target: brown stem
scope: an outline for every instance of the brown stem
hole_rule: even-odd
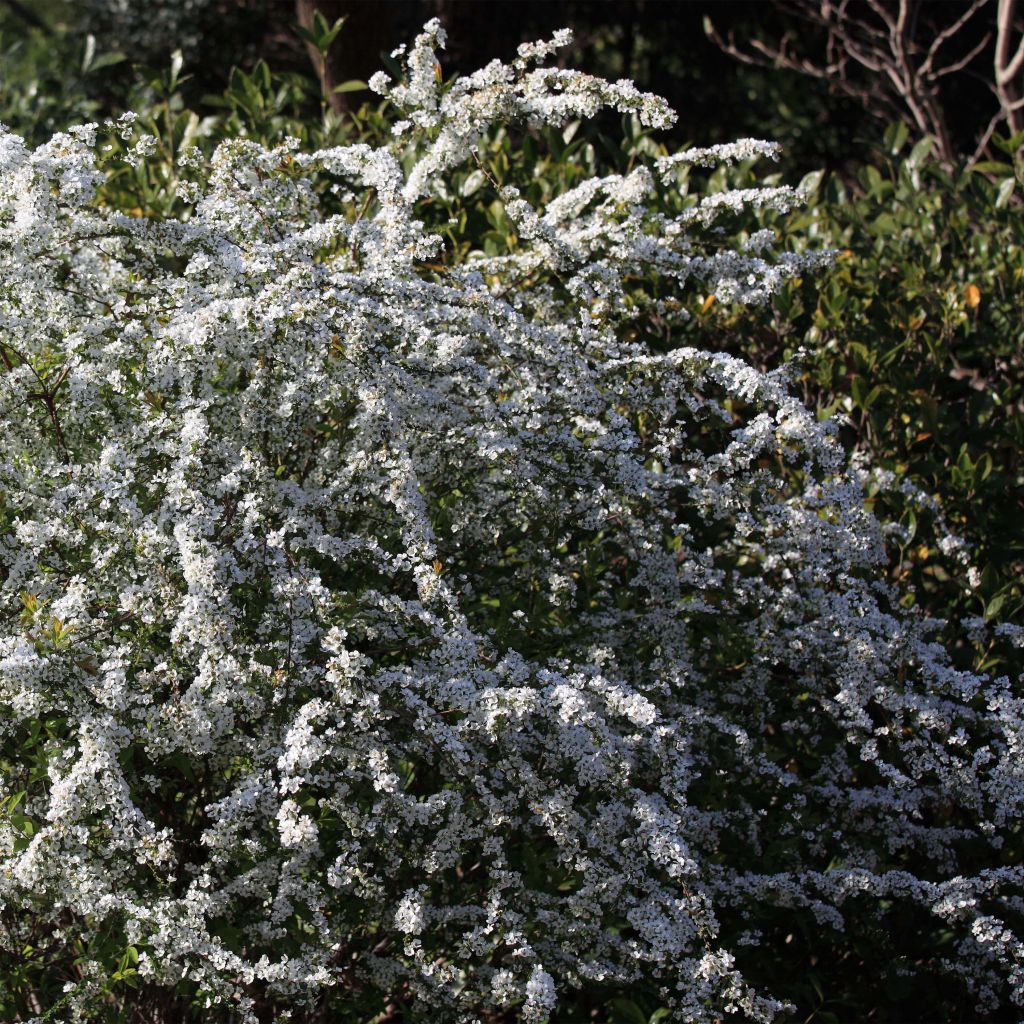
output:
[[[1024,36],[1019,40],[1015,51],[1011,54],[1016,0],[999,0],[997,15],[997,35],[994,65],[996,91],[1004,118],[1010,131],[1015,134],[1024,130],[1024,111],[1020,103],[1019,78],[1024,67]]]
[[[5,5],[14,13],[34,27],[47,32],[50,30],[46,22],[36,13],[19,0],[4,0]]]
[[[346,23],[336,38],[324,61],[314,45],[306,45],[320,82],[324,104],[339,114],[359,106],[365,94],[334,93],[334,87],[347,80],[367,81],[372,74],[382,68],[381,54],[389,52],[403,40],[404,24],[422,24],[422,0],[295,0],[296,19],[301,27],[312,28],[314,12],[318,10],[331,26],[338,18],[347,17]]]

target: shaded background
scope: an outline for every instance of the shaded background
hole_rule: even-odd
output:
[[[249,70],[262,57],[274,71],[312,75],[311,53],[295,31],[297,23],[309,24],[315,7],[331,22],[345,15],[347,22],[330,50],[326,72],[330,84],[370,77],[399,43],[410,41],[427,18],[440,17],[450,33],[443,69],[446,75],[474,70],[495,57],[509,59],[520,42],[544,37],[565,25],[574,29],[575,44],[560,55],[561,62],[604,77],[624,77],[666,97],[680,115],[671,142],[716,143],[744,136],[775,138],[785,146],[787,170],[822,168],[841,171],[861,162],[881,141],[884,125],[878,111],[840,94],[834,83],[782,68],[756,67],[736,61],[706,36],[705,21],[709,18],[723,38],[785,40],[796,53],[819,57],[825,49],[825,33],[801,14],[794,0],[468,0],[176,0],[144,4],[115,0],[1,0],[0,5],[0,57],[23,44],[27,29],[64,49],[93,33],[98,53],[123,53],[124,62],[86,80],[84,89],[102,113],[117,108],[129,89],[134,64],[156,69],[166,66],[175,47],[185,50],[185,96],[193,108],[202,110],[204,97],[222,91],[233,64]],[[993,111],[990,52],[983,46],[964,66],[941,80],[939,100],[956,150],[967,154]],[[924,45],[970,5],[934,0],[914,5],[915,37]],[[994,26],[997,4],[991,0],[959,34],[950,57],[965,56]],[[63,81],[40,82],[39,95],[64,89],[78,53],[60,62]],[[367,93],[330,94],[329,101],[338,112],[365,100]],[[64,126],[41,117],[40,138]],[[5,81],[1,89],[18,90],[18,82]]]

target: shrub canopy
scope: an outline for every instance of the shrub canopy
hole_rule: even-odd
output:
[[[442,88],[434,55],[444,33],[432,22],[403,57],[405,80],[371,83],[405,113],[392,142],[311,151],[234,139],[192,166],[183,218],[132,217],[95,201],[109,162],[102,134],[132,125],[74,128],[33,151],[10,133],[0,139],[0,702],[7,823],[0,828],[0,910],[6,948],[29,944],[79,968],[64,997],[85,1014],[172,997],[254,1022],[284,1008],[406,1006],[413,1019],[470,1021],[503,1007],[540,1022],[587,991],[603,997],[639,982],[680,1020],[774,1019],[785,997],[743,977],[747,956],[790,911],[807,910],[821,930],[843,931],[845,904],[870,915],[891,901],[940,920],[958,944],[946,963],[989,1009],[1024,995],[1018,941],[1005,923],[1020,911],[1021,868],[998,861],[1003,830],[1021,813],[1021,705],[1007,681],[954,670],[929,621],[904,609],[884,578],[885,534],[833,434],[790,393],[787,371],[763,374],[738,358],[689,348],[656,355],[630,332],[640,317],[683,317],[678,295],[693,284],[722,301],[759,302],[824,258],[770,253],[770,231],[727,249],[716,226],[744,208],[789,209],[801,196],[785,186],[708,194],[668,217],[656,197],[684,185],[685,168],[773,155],[771,144],[749,141],[661,158],[623,175],[589,179],[537,210],[508,184],[499,195],[516,235],[507,251],[444,265],[418,214],[498,121],[528,132],[616,109],[663,127],[672,111],[635,87],[543,66],[559,37]],[[140,991],[111,995],[111,964]],[[153,141],[141,136],[125,156],[143,162]]]

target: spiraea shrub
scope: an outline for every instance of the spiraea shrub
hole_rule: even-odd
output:
[[[749,141],[653,159],[623,175],[590,178],[538,208],[506,182],[495,197],[512,228],[505,250],[448,260],[421,215],[497,123],[528,135],[615,108],[657,129],[674,117],[663,102],[632,87],[544,66],[562,36],[443,86],[434,58],[444,33],[432,22],[403,56],[404,79],[371,82],[402,114],[390,143],[315,150],[237,139],[183,160],[179,217],[129,216],[96,198],[102,182],[145,162],[154,140],[133,134],[131,119],[64,132],[33,151],[13,134],[0,135],[0,798],[0,961],[3,1019],[127,1021],[455,1021],[776,1020],[804,997],[775,969],[793,932],[813,936],[823,958],[846,959],[874,934],[894,933],[897,979],[991,1016],[1024,999],[1019,930],[1022,872],[1013,858],[1023,796],[1021,703],[1015,682],[955,668],[931,621],[905,609],[884,575],[888,529],[866,509],[863,472],[849,467],[833,431],[793,397],[786,371],[762,374],[740,359],[687,347],[656,354],[636,325],[683,317],[685,290],[755,304],[828,257],[772,253],[770,231],[729,248],[721,226],[749,207],[788,209],[802,197],[784,185],[691,196],[669,217],[659,197],[685,189],[687,169],[773,155],[773,145]]]

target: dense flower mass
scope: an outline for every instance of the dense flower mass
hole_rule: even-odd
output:
[[[672,217],[652,211],[651,196],[682,185],[687,167],[773,155],[767,142],[692,150],[622,175],[589,180],[537,210],[510,184],[499,195],[519,237],[512,251],[445,266],[416,212],[498,121],[526,132],[617,109],[654,128],[672,122],[665,103],[632,87],[542,65],[557,43],[533,45],[446,88],[434,68],[444,33],[432,22],[405,55],[405,81],[373,80],[404,116],[389,148],[266,149],[243,138],[223,145],[181,190],[194,209],[185,220],[135,219],[94,202],[103,169],[95,125],[60,135],[33,152],[10,133],[0,139],[0,743],[8,766],[28,742],[45,744],[46,772],[9,770],[0,836],[0,941],[11,950],[31,941],[61,958],[84,933],[113,932],[136,951],[142,990],[178,989],[254,1023],[269,1005],[303,1007],[331,997],[401,999],[413,1019],[472,1022],[504,1008],[524,1022],[555,1018],[566,994],[650,981],[675,1021],[774,1020],[785,1003],[743,976],[744,950],[759,943],[763,907],[807,909],[823,932],[844,929],[844,905],[897,902],[942,920],[955,937],[948,962],[987,1008],[1024,1000],[1023,947],[1009,925],[1021,910],[1022,870],[998,857],[1024,801],[1022,702],[1013,683],[955,669],[929,621],[904,610],[884,576],[885,536],[831,431],[791,395],[786,372],[764,373],[725,355],[683,348],[656,355],[629,326],[643,316],[682,317],[678,293],[693,284],[724,301],[758,302],[824,257],[770,254],[770,233],[727,250],[714,226],[738,209],[791,207],[801,196],[787,187],[711,193]],[[106,966],[83,957],[69,1000],[88,1016]],[[653,282],[644,306],[628,287],[639,275]]]

